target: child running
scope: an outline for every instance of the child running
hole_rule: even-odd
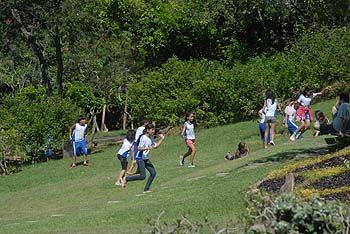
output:
[[[284,122],[285,126],[288,130],[291,136],[297,131],[298,127],[299,126],[295,123],[296,111],[298,105],[296,102],[296,100],[291,100],[286,107],[284,112],[285,114]]]
[[[264,148],[267,148],[269,131],[270,133],[270,139],[269,144],[273,146],[275,145],[274,141],[275,133],[275,126],[277,121],[277,117],[276,116],[277,110],[281,110],[281,108],[276,97],[274,92],[270,89],[267,89],[265,93],[265,99],[263,109],[265,113],[265,125],[264,144]]]
[[[189,159],[190,163],[188,167],[190,168],[194,168],[195,166],[193,162],[196,154],[195,139],[195,130],[194,132],[195,124],[195,116],[193,111],[190,111],[186,113],[185,120],[186,121],[183,126],[181,133],[181,135],[185,140],[188,150],[183,156],[180,156],[180,163],[179,161],[180,166],[183,166],[186,157],[190,156]]]
[[[121,185],[121,181],[124,176],[127,169],[128,164],[128,160],[127,159],[129,154],[132,161],[134,161],[134,149],[135,131],[133,130],[128,130],[126,137],[124,140],[117,141],[118,144],[122,143],[122,145],[117,154],[117,158],[118,158],[121,164],[121,168],[122,168],[119,174],[117,182],[114,184],[119,186]]]
[[[259,124],[259,130],[262,142],[264,143],[265,135],[265,128],[266,130],[265,121],[265,113],[263,109],[262,109],[260,110],[259,110],[258,114],[260,119],[258,120]],[[270,142],[270,131],[268,134],[268,142]]]
[[[322,95],[323,95],[325,91],[329,89],[329,87],[327,87],[323,90],[321,92],[315,93],[312,90],[309,86],[307,86],[297,100],[300,105],[297,111],[296,119],[301,122],[301,124],[295,132],[290,136],[290,140],[293,141],[296,139],[300,139],[301,138],[303,133],[308,129],[309,129],[312,119],[313,119],[311,107],[310,108],[312,100],[317,96]]]
[[[150,175],[146,184],[144,188],[144,193],[153,192],[150,187],[156,175],[156,171],[154,167],[149,158],[149,154],[151,150],[158,148],[164,140],[164,135],[159,133],[159,140],[157,143],[154,141],[154,137],[155,129],[154,125],[149,123],[145,127],[145,134],[141,136],[139,140],[137,157],[136,157],[138,169],[140,174],[131,176],[123,177],[121,181],[122,187],[126,187],[128,181],[144,180],[146,177],[146,169],[149,171]]]
[[[126,174],[128,175],[132,175],[137,163],[135,159],[138,152],[138,144],[140,136],[144,134],[145,128],[146,125],[149,124],[149,120],[146,120],[146,119],[142,121],[142,125],[141,126],[137,128],[135,136],[134,145],[134,156],[131,162],[131,166],[130,167],[127,171]],[[139,170],[137,168],[136,174],[139,174]]]

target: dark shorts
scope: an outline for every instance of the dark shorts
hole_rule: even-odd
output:
[[[331,124],[321,124],[320,127],[320,133],[321,135],[325,135],[337,132],[333,127],[333,125]]]
[[[126,157],[122,157],[122,156],[118,154],[117,156],[121,163],[122,170],[127,170],[128,162],[127,158]]]
[[[265,119],[265,123],[276,123],[277,122],[277,118],[274,116],[266,116]]]

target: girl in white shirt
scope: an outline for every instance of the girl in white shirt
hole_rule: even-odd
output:
[[[129,155],[131,156],[131,160],[134,161],[134,149],[135,131],[133,130],[129,130],[127,133],[126,138],[117,142],[118,144],[122,143],[122,145],[117,154],[117,158],[118,158],[121,164],[121,170],[119,174],[117,182],[116,181],[115,185],[121,185],[121,181],[124,176],[128,166],[128,161],[127,159]]]
[[[195,166],[193,162],[196,154],[195,139],[194,125],[195,125],[194,115],[195,116],[193,111],[191,111],[186,113],[186,118],[185,116],[186,121],[183,126],[181,133],[181,135],[185,140],[185,142],[188,148],[188,151],[182,156],[180,156],[180,161],[179,163],[181,167],[182,165],[183,167],[185,158],[189,156],[190,165],[187,167],[194,168]]]
[[[276,113],[277,115],[277,110],[281,111],[281,108],[276,97],[274,92],[270,89],[267,89],[265,93],[265,99],[263,109],[265,113],[265,127],[264,144],[264,148],[267,148],[269,132],[270,134],[270,139],[269,144],[273,146],[275,145],[274,141],[275,133],[275,127],[277,120]]]
[[[298,129],[294,132],[292,136],[290,136],[290,140],[293,141],[300,138],[303,133],[308,129],[309,129],[311,122],[313,118],[312,111],[310,106],[312,101],[316,96],[323,95],[324,92],[330,88],[328,87],[327,87],[320,92],[316,93],[313,92],[311,88],[307,86],[297,100],[298,104],[299,102],[299,107],[297,111],[296,118],[297,121],[300,121],[301,124]]]

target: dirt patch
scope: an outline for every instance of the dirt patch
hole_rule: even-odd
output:
[[[308,170],[318,169],[330,167],[335,167],[343,165],[344,160],[346,159],[350,159],[350,155],[342,155],[344,156],[340,156],[325,160],[321,162],[306,166],[301,168],[297,168],[297,169],[292,172],[295,173],[296,173]]]
[[[333,189],[345,186],[348,186],[350,183],[350,171],[348,171],[338,175],[321,178],[322,179],[318,180],[309,186],[317,189]]]
[[[262,188],[266,190],[266,191],[273,192],[278,192],[285,182],[285,177],[281,177],[279,178],[271,179],[263,181],[259,186],[259,188]],[[303,182],[304,180],[305,179],[301,176],[297,176],[296,178],[295,176],[295,184],[299,184]]]

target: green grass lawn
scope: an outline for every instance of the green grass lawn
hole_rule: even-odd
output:
[[[244,196],[247,188],[263,178],[273,169],[281,167],[286,163],[305,157],[308,152],[325,147],[324,137],[312,137],[312,131],[308,131],[304,139],[290,143],[287,134],[276,136],[276,146],[263,149],[258,132],[258,125],[256,121],[250,121],[208,129],[202,129],[197,132],[197,144],[198,152],[195,161],[197,168],[190,168],[178,166],[179,155],[183,154],[186,150],[184,142],[178,135],[168,136],[162,146],[151,153],[151,159],[157,169],[157,175],[152,187],[156,192],[147,194],[142,193],[145,181],[130,182],[127,188],[123,189],[114,185],[118,173],[120,169],[120,163],[115,158],[119,145],[110,145],[101,152],[90,155],[91,164],[88,168],[80,166],[74,169],[69,168],[70,160],[60,160],[24,167],[22,172],[5,177],[0,177],[0,219],[1,233],[130,233],[150,231],[151,227],[147,224],[147,220],[155,220],[161,211],[166,211],[161,221],[174,222],[184,213],[188,214],[188,218],[194,222],[208,220],[224,227],[227,222],[239,223],[240,218],[245,214]],[[251,151],[249,157],[232,161],[226,161],[222,158],[227,151],[234,151],[240,140],[247,142]],[[315,104],[313,109],[329,110],[335,100],[330,100],[319,104]]]

